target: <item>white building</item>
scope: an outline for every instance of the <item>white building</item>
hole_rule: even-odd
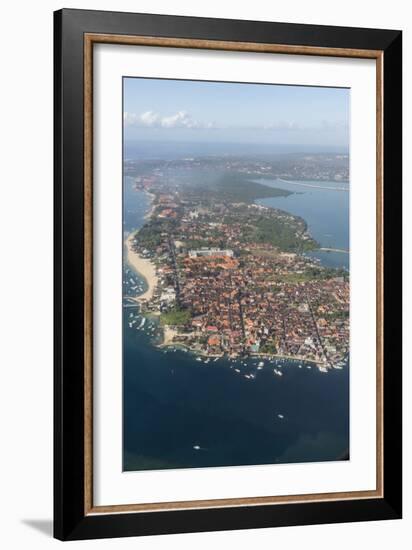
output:
[[[163,302],[169,304],[173,303],[176,299],[176,293],[174,289],[172,288],[166,288],[162,293],[160,297],[161,302]]]
[[[233,257],[233,251],[229,249],[221,249],[213,247],[211,248],[205,248],[194,250],[190,250],[189,253],[189,257],[193,258],[197,257],[208,256],[220,256]]]

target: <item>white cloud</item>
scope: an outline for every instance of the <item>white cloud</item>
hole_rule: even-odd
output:
[[[153,112],[154,111],[146,111],[140,115],[140,120],[144,126],[153,126],[157,124],[160,118],[158,114]]]
[[[180,111],[175,114],[167,117],[163,117],[161,120],[161,126],[164,128],[194,128],[199,127],[199,123],[190,116],[186,111]]]
[[[158,114],[151,111],[147,111],[139,115],[132,113],[128,112],[124,112],[124,122],[126,126],[131,126],[135,125],[140,126],[157,126],[160,118]]]
[[[150,110],[139,114],[124,112],[124,119],[125,125],[130,126],[157,128],[213,128],[216,126],[211,122],[206,122],[208,123],[201,122],[193,118],[190,114],[185,111],[179,111],[174,114],[166,116],[162,116],[158,113]]]
[[[164,116],[152,110],[148,110],[139,114],[127,112],[124,113],[124,122],[126,126],[132,126],[144,128],[175,129],[173,128],[196,129],[216,129],[239,130],[254,130],[279,131],[293,132],[322,131],[339,131],[347,129],[347,122],[343,121],[329,121],[321,120],[318,124],[310,125],[302,125],[293,120],[286,121],[280,120],[260,125],[218,125],[213,122],[200,121],[192,117],[192,115],[186,111],[182,110],[172,114]]]
[[[134,122],[134,117],[136,116],[131,113],[125,112],[124,111],[123,116],[124,124],[127,126],[132,125]]]

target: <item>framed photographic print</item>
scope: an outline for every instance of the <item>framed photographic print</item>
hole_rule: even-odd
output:
[[[63,540],[401,518],[401,92],[401,31],[72,10],[55,12],[55,536]]]

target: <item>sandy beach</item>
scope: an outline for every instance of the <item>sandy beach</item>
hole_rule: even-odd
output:
[[[173,343],[173,339],[178,333],[178,331],[167,325],[163,327],[164,333],[164,337],[161,346],[167,346]]]
[[[149,192],[150,191],[145,191],[145,192],[149,198],[150,202],[150,207],[146,213],[144,217],[145,220],[150,220],[152,216],[155,209],[155,205],[154,202],[155,196],[154,194]]]
[[[128,263],[145,279],[148,285],[147,291],[135,298],[136,301],[149,300],[153,297],[154,291],[158,283],[158,278],[154,264],[149,260],[142,257],[132,250],[132,240],[134,237],[135,233],[131,233],[126,240],[127,256]]]

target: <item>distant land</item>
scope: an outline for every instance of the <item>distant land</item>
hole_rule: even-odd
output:
[[[212,155],[222,156],[229,155],[252,155],[256,158],[273,155],[330,153],[348,155],[350,151],[346,148],[326,144],[298,145],[285,145],[261,143],[210,142],[160,141],[152,141],[128,140],[124,142],[124,156],[125,160],[138,158],[177,159],[186,157],[190,155],[197,155],[201,156]]]
[[[168,172],[168,185],[181,186],[195,186],[209,184],[217,189],[217,185],[223,183],[228,187],[230,182],[235,183],[233,179],[236,174],[236,185],[246,180],[267,179],[275,180],[280,179],[296,181],[335,181],[340,183],[349,181],[349,155],[345,153],[316,153],[312,152],[296,153],[275,153],[257,156],[250,151],[239,154],[214,155],[210,154],[196,155],[186,151],[184,156],[164,157],[160,155],[148,156],[143,153],[134,153],[129,159],[125,150],[125,156],[124,175],[137,176],[150,174],[154,176]]]

